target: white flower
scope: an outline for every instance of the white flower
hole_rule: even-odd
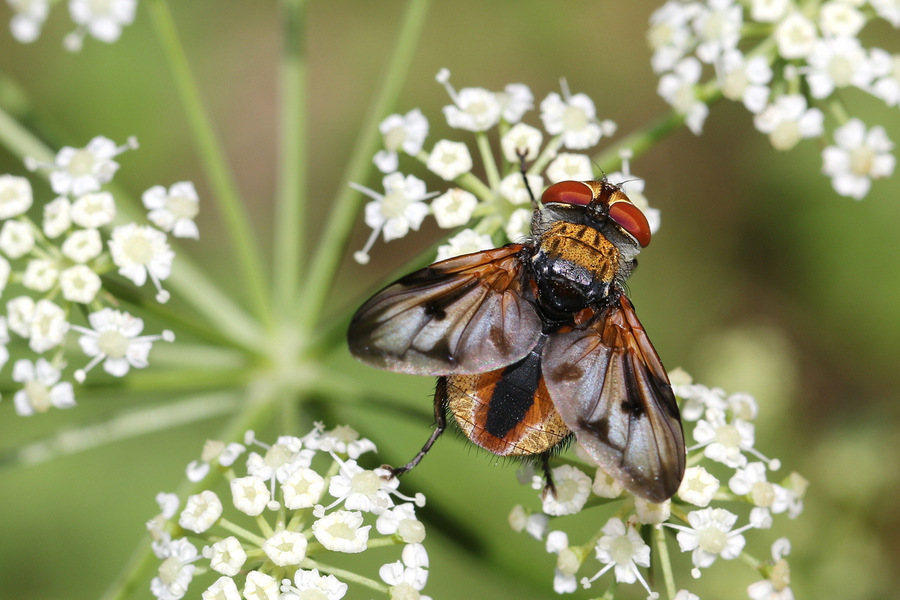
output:
[[[232,578],[228,576],[223,576],[218,579],[200,595],[202,600],[241,600],[240,594],[238,590],[237,586]]]
[[[45,292],[52,288],[56,282],[59,275],[59,271],[54,261],[43,259],[33,259],[28,262],[22,278],[22,282],[24,286],[30,289],[41,292]]]
[[[256,476],[265,481],[276,481],[283,484],[296,470],[310,466],[315,451],[308,449],[304,449],[302,439],[292,436],[280,436],[275,444],[268,445],[256,440],[256,444],[267,449],[264,456],[256,452],[251,452],[247,460],[247,469],[249,474]]]
[[[10,220],[5,222],[0,230],[0,251],[4,252],[8,257],[14,259],[22,257],[33,249],[35,242],[34,236],[31,225],[22,221]]]
[[[615,130],[615,125],[611,122],[599,123],[596,118],[596,110],[593,102],[587,95],[582,93],[571,95],[564,80],[562,86],[563,95],[552,92],[540,103],[541,117],[545,130],[552,135],[560,135],[564,147],[575,150],[586,149],[596,145],[604,134],[611,135]]]
[[[72,19],[79,27],[76,31],[67,36],[65,43],[68,50],[77,51],[81,46],[85,31],[98,40],[108,43],[115,42],[120,37],[122,26],[129,25],[134,21],[137,0],[106,0],[99,2],[92,0],[69,0],[69,9]]]
[[[444,86],[454,103],[443,107],[443,111],[448,123],[452,127],[472,131],[485,131],[498,123],[501,115],[502,105],[495,94],[483,88],[464,88],[457,93],[449,83],[449,71],[442,69],[438,74],[436,80]]]
[[[397,170],[399,164],[397,152],[401,150],[407,154],[414,156],[421,151],[429,130],[428,121],[419,109],[413,109],[405,115],[394,114],[389,116],[380,123],[379,129],[382,134],[385,149],[377,152],[373,160],[382,173],[391,173]]]
[[[496,95],[498,101],[501,105],[501,115],[504,121],[511,124],[519,122],[525,113],[533,108],[534,96],[526,84],[509,84],[505,86],[503,93],[499,91]]]
[[[661,73],[671,70],[677,62],[685,56],[693,41],[690,23],[703,6],[698,3],[685,3],[675,0],[670,0],[653,12],[650,18],[650,27],[647,34],[647,38],[653,53],[651,65],[655,73]]]
[[[553,516],[558,516],[577,513],[582,509],[590,494],[592,483],[591,478],[578,469],[570,465],[561,465],[551,470],[551,476],[556,488],[556,494],[548,493],[544,495],[542,508],[544,513]]]
[[[65,311],[50,300],[42,299],[35,304],[28,325],[29,346],[34,352],[42,353],[63,343],[70,326],[67,320]]]
[[[72,302],[84,304],[88,304],[94,300],[102,285],[100,277],[86,265],[76,265],[61,272],[59,276],[60,289],[65,300]]]
[[[181,538],[164,545],[161,550],[163,561],[160,565],[157,576],[151,582],[151,592],[160,600],[178,600],[184,596],[192,579],[195,568],[192,563],[198,559],[197,549],[185,538]]]
[[[725,413],[719,410],[709,409],[704,419],[700,419],[694,429],[693,435],[697,443],[692,449],[705,446],[704,455],[712,460],[722,463],[732,468],[742,467],[747,464],[747,458],[742,454],[743,450],[751,451],[754,443],[754,425],[740,419],[733,419],[731,423],[726,422]]]
[[[871,179],[889,177],[894,171],[896,160],[890,151],[894,148],[883,127],[876,126],[867,131],[862,121],[854,118],[834,131],[835,146],[828,146],[823,151],[823,173],[832,178],[832,184],[837,193],[860,200],[868,193],[871,183]]]
[[[545,547],[548,552],[557,554],[557,562],[554,572],[553,588],[556,593],[560,594],[576,592],[577,587],[577,580],[575,576],[581,565],[582,560],[569,546],[567,534],[562,531],[552,531],[548,533]]]
[[[206,490],[198,494],[188,497],[185,507],[180,515],[179,526],[196,533],[201,533],[212,527],[221,516],[223,511],[223,506],[217,495],[212,491]]]
[[[700,600],[699,596],[688,591],[689,590],[681,589],[676,594],[672,600]]]
[[[298,565],[306,558],[307,541],[306,537],[300,532],[285,530],[280,530],[263,542],[262,548],[268,558],[276,565],[281,567],[293,565]]]
[[[342,463],[338,474],[331,478],[329,486],[329,494],[337,499],[329,508],[343,501],[345,509],[356,510],[378,514],[393,506],[393,502],[390,497],[399,485],[399,478],[393,477],[385,480],[384,476],[389,473],[383,469],[367,470],[359,466],[356,461],[351,459]]]
[[[708,114],[708,106],[697,98],[697,85],[700,79],[702,68],[700,62],[692,57],[681,59],[676,65],[673,72],[663,75],[660,79],[657,89],[658,94],[679,113],[685,116],[686,123],[691,131],[696,135],[701,134],[703,125]]]
[[[211,463],[217,463],[222,466],[227,467],[233,465],[236,460],[247,448],[241,444],[235,443],[226,444],[218,440],[207,440],[204,445],[201,455],[201,461],[195,460],[188,464],[186,471],[188,480],[196,483],[202,480],[209,472]]]
[[[23,388],[15,393],[14,402],[17,414],[21,416],[29,416],[33,414],[46,412],[51,406],[63,409],[75,406],[75,401],[71,382],[59,382],[61,372],[43,358],[39,358],[33,363],[26,359],[17,360],[13,368],[12,377],[14,381],[24,384]]]
[[[671,501],[667,500],[661,503],[657,503],[651,502],[640,497],[634,496],[635,508],[635,513],[640,524],[653,524],[662,523],[668,520],[671,514]]]
[[[617,498],[623,493],[624,489],[622,485],[603,470],[598,468],[591,489],[594,494],[602,498]]]
[[[835,89],[853,85],[865,90],[876,75],[867,54],[857,38],[844,38],[817,40],[806,61],[809,65],[806,77],[812,97],[821,99],[830,96]]]
[[[698,421],[705,413],[710,408],[723,411],[728,407],[725,398],[725,392],[720,388],[709,388],[701,384],[687,384],[673,385],[673,390],[677,396],[683,400],[681,411],[683,421]]]
[[[431,204],[431,210],[440,228],[452,228],[464,225],[469,221],[478,203],[477,197],[467,191],[454,187],[434,199]]]
[[[72,205],[70,212],[71,220],[76,224],[85,228],[97,228],[111,223],[116,215],[116,210],[114,198],[109,192],[98,192],[81,195]]]
[[[547,166],[546,173],[547,177],[550,183],[555,183],[568,180],[583,181],[589,180],[593,178],[593,173],[591,160],[588,156],[581,154],[565,153],[561,153]]]
[[[361,438],[358,431],[349,426],[338,426],[327,432],[323,431],[324,427],[320,422],[315,429],[300,440],[305,448],[344,455],[355,460],[367,452],[376,452],[376,445],[367,438]]]
[[[237,575],[240,571],[247,558],[247,554],[237,538],[233,536],[228,537],[219,541],[212,545],[209,551],[210,567],[214,570],[224,575],[231,577]]]
[[[385,564],[379,570],[379,575],[384,582],[391,586],[400,586],[404,584],[418,591],[422,590],[427,582],[429,561],[424,547],[420,544],[407,544],[401,554],[401,561]]]
[[[15,13],[10,22],[10,28],[13,36],[21,43],[31,43],[38,38],[49,11],[49,5],[48,0],[7,0]]]
[[[707,507],[719,488],[719,482],[717,478],[712,475],[702,466],[695,466],[686,469],[682,482],[677,492],[678,497],[686,502],[702,507]]]
[[[371,526],[362,526],[363,520],[362,513],[338,510],[316,520],[312,526],[313,533],[318,541],[327,549],[332,551],[350,553],[358,553],[367,549],[368,535]]]
[[[770,142],[775,149],[785,151],[794,147],[801,139],[819,136],[825,131],[823,127],[824,115],[818,108],[809,108],[805,99],[801,94],[779,96],[775,101],[754,117],[754,126],[761,132],[769,135]]]
[[[543,540],[545,534],[546,535],[549,522],[549,518],[546,514],[538,512],[534,513],[528,511],[520,505],[515,505],[508,516],[508,522],[512,530],[518,532],[524,531],[539,541]]]
[[[142,201],[145,207],[149,211],[148,218],[154,225],[166,232],[171,232],[174,237],[198,239],[200,234],[194,220],[199,212],[199,197],[192,182],[185,181],[173,184],[167,191],[162,185],[153,186],[142,194]]]
[[[294,586],[288,586],[282,585],[283,600],[339,600],[344,597],[348,589],[348,585],[340,581],[333,575],[322,576],[317,569],[310,570],[298,569],[294,576]]]
[[[863,14],[849,3],[844,1],[829,1],[822,5],[819,12],[819,24],[822,34],[829,37],[855,37],[866,23],[866,19]]]
[[[68,236],[61,246],[61,250],[64,256],[77,263],[86,263],[99,255],[103,251],[103,246],[100,234],[96,229],[84,229],[74,231]]]
[[[408,502],[384,511],[377,517],[375,526],[377,531],[383,535],[392,535],[396,534],[406,543],[421,543],[425,537],[424,525],[415,517],[415,504]]]
[[[501,146],[503,153],[505,159],[514,165],[520,162],[520,154],[524,153],[524,159],[530,161],[537,158],[543,139],[542,133],[536,128],[524,123],[518,123],[509,130],[501,139]]]
[[[451,181],[461,175],[472,170],[472,159],[467,146],[461,142],[455,142],[448,140],[440,140],[435,145],[428,158],[426,165],[428,169],[447,181]]]
[[[9,329],[21,336],[25,338],[30,337],[30,325],[35,309],[35,301],[29,296],[19,296],[7,302],[7,324]]]
[[[779,514],[789,510],[793,494],[780,485],[768,482],[766,476],[766,465],[761,462],[749,463],[746,467],[737,469],[735,474],[729,481],[729,487],[736,496],[747,496],[755,506],[769,509],[772,513]]]
[[[791,0],[751,0],[751,17],[754,21],[763,22],[778,22],[786,13],[791,4]]]
[[[44,206],[42,228],[44,233],[47,237],[52,239],[57,237],[67,230],[71,225],[71,204],[66,196],[61,196]]]
[[[489,249],[494,247],[493,241],[489,235],[485,234],[480,234],[471,229],[464,229],[448,240],[448,244],[443,244],[438,247],[437,252],[436,261],[441,261],[453,257]]]
[[[513,241],[519,241],[528,237],[531,230],[531,225],[533,214],[532,210],[521,208],[515,210],[510,216],[504,226],[504,232],[508,240]]]
[[[721,61],[716,63],[718,77],[725,97],[735,101],[740,100],[751,113],[756,114],[764,109],[768,101],[770,91],[767,85],[772,79],[772,71],[767,59],[762,56],[756,56],[747,61],[739,50],[734,50],[723,54]]]
[[[242,594],[245,600],[273,600],[280,598],[280,589],[279,582],[271,576],[252,569],[247,575],[245,585]]]
[[[112,232],[109,246],[113,261],[119,268],[118,273],[140,286],[144,285],[148,275],[158,291],[156,300],[163,302],[169,298],[168,293],[161,288],[160,282],[168,278],[171,273],[172,264],[175,255],[167,243],[165,234],[149,226],[141,226],[131,223],[126,225],[116,227]]]
[[[174,335],[167,330],[157,336],[139,336],[143,329],[143,320],[127,313],[108,308],[89,314],[88,319],[92,329],[79,326],[72,327],[83,334],[79,339],[79,343],[84,353],[92,359],[86,367],[76,372],[76,379],[82,381],[88,371],[102,360],[105,372],[117,377],[125,376],[131,367],[144,369],[148,364],[148,356],[152,346],[152,342],[161,339],[168,341],[174,341]]]
[[[544,186],[543,178],[539,175],[533,174],[527,174],[528,187],[527,188],[520,172],[515,172],[508,175],[501,180],[497,190],[501,196],[513,204],[529,204],[531,201],[531,194],[529,188],[532,193],[536,190],[542,190]]]
[[[706,63],[714,63],[724,52],[735,49],[740,39],[740,30],[743,23],[742,12],[742,7],[731,0],[708,0],[707,5],[702,7],[693,21],[693,25],[699,44],[696,50],[697,56]]]
[[[9,175],[0,175],[0,219],[6,219],[23,214],[31,207],[33,199],[31,184],[26,178]]]
[[[317,472],[307,467],[295,469],[281,486],[284,499],[284,507],[293,510],[312,507],[318,503],[324,491],[325,481]]]
[[[758,412],[758,406],[756,400],[751,395],[744,393],[735,393],[728,396],[726,400],[728,407],[736,417],[746,421],[754,421]]]
[[[259,516],[267,506],[271,498],[270,492],[263,479],[254,475],[247,476],[233,479],[230,483],[234,505],[240,511],[251,516]]]
[[[748,526],[736,530],[732,530],[738,516],[722,508],[707,508],[688,513],[688,521],[691,527],[668,525],[679,530],[676,537],[682,552],[692,552],[692,561],[696,567],[709,567],[720,556],[724,559],[733,559],[738,557],[745,544],[745,539],[741,534]]]
[[[780,538],[772,544],[771,550],[773,563],[767,579],[756,582],[747,587],[747,593],[751,600],[793,600],[794,596],[790,586],[790,568],[788,563],[784,558],[790,551],[790,541],[786,538]]]
[[[424,201],[438,194],[436,193],[427,193],[424,182],[412,175],[404,176],[400,173],[393,173],[383,178],[384,195],[358,184],[350,183],[351,187],[374,199],[365,206],[365,222],[373,230],[363,249],[355,254],[356,261],[364,264],[368,259],[368,251],[374,243],[379,233],[383,232],[384,241],[388,241],[405,236],[411,228],[417,231],[429,210]]]
[[[53,165],[48,165],[52,170],[49,176],[52,189],[56,194],[78,196],[99,190],[101,185],[110,181],[119,167],[113,158],[130,148],[136,147],[136,142],[132,137],[126,146],[117,147],[113,141],[101,136],[97,136],[89,142],[85,148],[79,149],[64,146],[57,154]]]
[[[651,593],[648,585],[638,570],[638,566],[649,567],[650,561],[650,547],[646,545],[634,528],[626,525],[621,519],[611,518],[602,529],[604,534],[597,542],[595,549],[597,559],[606,566],[591,578],[582,580],[582,585],[587,588],[595,580],[610,569],[614,568],[616,581],[623,583],[633,583],[639,580],[648,593]]]
[[[812,50],[817,37],[816,26],[800,12],[793,12],[785,18],[777,25],[774,35],[780,56],[786,60],[806,58]]]
[[[879,48],[871,48],[869,61],[875,74],[875,80],[868,91],[885,102],[889,106],[900,106],[900,54],[892,55],[886,51]],[[900,12],[900,5],[897,10]]]

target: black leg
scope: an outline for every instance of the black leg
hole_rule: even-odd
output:
[[[446,378],[440,377],[437,382],[434,401],[434,413],[436,425],[435,429],[425,444],[415,457],[404,466],[394,468],[384,465],[391,470],[392,476],[397,477],[406,473],[416,466],[424,457],[446,428]]]
[[[550,456],[550,452],[544,452],[541,456],[541,465],[544,477],[545,483],[542,493],[542,495],[551,494],[555,499],[556,495],[556,489],[553,481],[549,462]]]

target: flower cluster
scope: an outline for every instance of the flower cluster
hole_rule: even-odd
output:
[[[754,423],[758,409],[755,398],[743,393],[726,395],[724,391],[693,384],[685,372],[672,372],[673,386],[679,399],[686,431],[691,433],[695,444],[688,448],[687,468],[682,484],[673,498],[657,505],[629,494],[603,471],[595,468],[593,478],[577,467],[565,463],[552,469],[557,494],[543,494],[541,512],[534,512],[517,505],[510,514],[510,525],[545,542],[547,551],[557,555],[554,588],[559,593],[574,592],[580,583],[576,576],[592,553],[602,566],[592,577],[581,577],[580,584],[586,588],[612,569],[615,583],[640,583],[652,599],[660,596],[651,590],[639,567],[648,568],[653,558],[645,539],[656,536],[656,561],[669,562],[666,534],[672,534],[681,552],[689,553],[695,578],[719,560],[732,560],[740,557],[755,566],[763,578],[749,586],[747,593],[754,600],[786,600],[793,597],[789,584],[789,567],[785,558],[790,548],[787,538],[780,538],[772,545],[772,561],[763,562],[744,552],[746,532],[772,528],[774,516],[784,514],[793,519],[802,512],[807,482],[795,471],[776,482],[769,479],[768,473],[780,469],[779,461],[766,458],[754,446]],[[619,500],[623,507],[582,545],[572,545],[564,531],[550,529],[550,518],[578,513],[587,505],[604,504]],[[669,589],[668,596],[686,600],[697,597],[686,590]],[[532,485],[537,489],[544,487],[541,477],[532,477]]]
[[[94,0],[68,0],[68,6],[71,19],[76,24],[76,29],[65,37],[64,44],[67,49],[74,52],[80,50],[85,36],[89,35],[103,42],[110,43],[117,41],[121,34],[122,27],[134,22],[137,0],[107,0],[101,3]],[[39,37],[50,10],[51,5],[56,3],[49,0],[7,0],[14,13],[10,23],[11,34],[20,42],[25,43],[33,42]]]
[[[652,14],[648,39],[653,50],[652,67],[660,75],[658,93],[676,110],[685,116],[686,125],[698,135],[708,114],[708,100],[715,92],[742,104],[754,115],[754,125],[779,150],[789,150],[805,137],[822,140],[823,173],[830,178],[837,194],[861,199],[869,192],[871,180],[890,176],[894,170],[893,144],[882,126],[869,127],[858,118],[851,118],[842,102],[844,90],[855,88],[883,101],[887,106],[900,107],[900,56],[877,47],[865,48],[857,37],[868,21],[886,19],[894,28],[900,28],[900,9],[895,1],[834,0],[797,3],[786,0],[720,0],[692,1],[670,0]]]
[[[169,296],[160,283],[169,276],[174,256],[165,232],[178,236],[198,237],[193,218],[197,213],[198,197],[191,183],[177,183],[167,190],[157,185],[143,194],[149,220],[161,229],[135,223],[114,226],[117,216],[116,199],[102,187],[111,181],[119,166],[115,157],[136,145],[133,139],[123,147],[104,137],[96,137],[85,148],[64,147],[49,164],[27,159],[28,169],[44,171],[56,196],[37,210],[31,183],[26,177],[0,174],[0,295],[5,295],[5,311],[0,316],[0,369],[9,360],[10,333],[27,342],[29,350],[39,356],[34,360],[25,357],[15,361],[12,377],[24,387],[15,394],[15,408],[21,416],[75,405],[72,382],[61,381],[67,337],[71,331],[81,334],[77,341],[90,361],[72,375],[81,384],[91,368],[102,362],[105,372],[120,378],[132,368],[145,368],[152,343],[160,338],[170,342],[175,338],[169,330],[159,335],[142,335],[144,321],[119,309],[100,277],[114,271],[140,287],[149,278],[157,288],[156,299],[164,303]],[[78,324],[81,313],[87,313],[86,323]]]
[[[540,103],[540,119],[544,132],[522,120],[534,106],[534,95],[524,84],[509,84],[500,93],[481,88],[464,88],[457,91],[449,83],[449,72],[443,69],[436,78],[445,87],[453,103],[442,109],[448,124],[474,136],[487,180],[480,180],[473,172],[474,161],[466,143],[446,139],[437,141],[429,153],[423,150],[429,127],[426,117],[417,109],[388,117],[380,125],[385,147],[374,156],[375,165],[385,174],[383,194],[357,184],[350,185],[373,199],[365,206],[365,222],[373,230],[364,248],[354,255],[358,262],[367,263],[368,253],[380,234],[388,241],[405,236],[410,230],[417,230],[429,214],[433,215],[439,227],[450,229],[464,226],[477,217],[478,223],[459,232],[437,251],[439,259],[490,248],[507,241],[519,240],[529,235],[533,208],[520,171],[522,159],[532,163],[526,175],[530,191],[538,195],[546,185],[565,180],[588,180],[594,178],[591,159],[585,152],[616,131],[615,122],[597,118],[594,102],[584,94],[572,94],[563,80],[561,93],[551,92]],[[622,172],[607,175],[611,181],[622,184],[629,196],[647,215],[653,230],[659,225],[658,212],[648,208],[643,193],[643,182],[631,178],[626,154]],[[427,192],[424,180],[398,171],[401,152],[416,159],[430,171],[455,186],[443,192]],[[500,165],[496,159],[487,133],[494,127],[498,128]]]
[[[247,600],[318,598],[340,600],[348,590],[347,581],[387,594],[392,598],[429,599],[420,593],[428,578],[428,556],[422,544],[426,532],[414,511],[424,505],[424,496],[407,497],[397,492],[398,480],[385,468],[365,469],[356,462],[364,454],[375,451],[375,445],[346,426],[327,431],[320,424],[304,437],[282,436],[271,446],[256,439],[253,432],[246,432],[244,444],[207,441],[201,460],[189,464],[187,471],[189,480],[200,483],[214,468],[228,480],[229,490],[224,494],[207,489],[189,497],[180,512],[177,495],[161,493],[157,497],[162,513],[148,522],[154,552],[161,562],[157,576],[151,582],[151,592],[161,600],[177,600],[185,596],[194,577],[206,574],[217,577],[202,594],[203,600],[243,598]],[[338,558],[334,553],[357,554],[378,546],[402,546],[400,559],[383,564],[378,572],[381,582],[329,564],[329,557]],[[239,473],[235,466],[246,452],[246,459]]]

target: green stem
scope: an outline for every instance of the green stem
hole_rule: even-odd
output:
[[[666,534],[661,526],[654,527],[654,535],[657,554],[659,558],[658,562],[663,574],[663,578],[669,600],[673,600],[677,592],[675,585],[673,571],[666,541]]]
[[[500,182],[500,177],[490,144],[488,137],[484,132],[477,132],[475,135],[476,143],[484,165],[487,178],[488,184],[494,190],[498,189]]]
[[[377,147],[379,139],[378,123],[396,102],[412,61],[416,55],[415,47],[424,24],[430,0],[409,0],[393,54],[382,87],[377,94],[363,123],[331,212],[320,237],[316,251],[309,265],[310,271],[299,303],[301,327],[307,331],[312,330],[320,320],[327,296],[347,245],[360,205],[359,194],[347,185],[351,181],[365,181],[372,167],[371,158]]]
[[[322,572],[334,575],[345,582],[351,582],[359,584],[378,592],[384,593],[388,593],[388,586],[375,580],[362,576],[355,572],[330,566],[315,560],[308,558],[303,561],[303,567],[308,570],[317,569]]]
[[[274,234],[273,296],[279,309],[285,310],[294,305],[300,276],[300,257],[305,245],[307,207],[307,169],[306,116],[308,104],[307,95],[307,54],[305,43],[306,0],[283,0],[283,46],[280,70],[280,90],[279,159]]]
[[[228,167],[227,162],[208,116],[203,106],[197,87],[175,28],[169,8],[165,0],[148,0],[146,4],[153,20],[156,32],[170,68],[205,171],[215,192],[214,196],[224,217],[224,221],[235,247],[236,260],[244,283],[241,287],[249,292],[255,313],[266,325],[271,322],[271,314],[263,272],[263,260],[258,246],[253,236],[248,215]]]

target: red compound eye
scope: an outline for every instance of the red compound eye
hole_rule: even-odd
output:
[[[550,186],[543,192],[541,200],[542,204],[553,203],[560,203],[585,206],[589,204],[594,196],[593,190],[589,185],[584,182],[576,181],[561,181]]]
[[[645,247],[650,243],[651,237],[651,232],[649,224],[646,217],[638,207],[628,201],[619,201],[611,204],[609,208],[609,217],[613,220],[630,234],[637,240],[641,247]]]

